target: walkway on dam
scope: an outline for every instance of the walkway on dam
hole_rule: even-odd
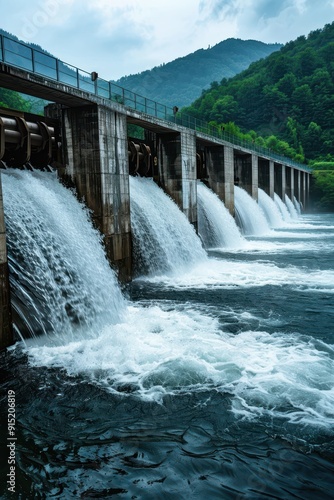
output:
[[[60,92],[63,94],[63,103],[68,105],[85,101],[90,102],[90,96],[106,99],[123,105],[129,109],[178,125],[191,129],[219,140],[226,141],[237,147],[246,149],[259,155],[306,172],[312,172],[307,166],[250,142],[241,139],[203,121],[181,112],[176,107],[172,108],[149,99],[119,86],[110,81],[100,78],[96,72],[89,73],[62,61],[46,53],[33,48],[27,44],[15,40],[5,35],[0,35],[0,86],[56,102]],[[8,73],[8,68],[17,68],[27,73],[25,78],[18,78]],[[62,88],[56,90],[48,85],[48,81],[60,83]],[[81,91],[80,95],[70,94],[64,97],[69,88]],[[30,81],[29,74],[35,75],[38,80]]]

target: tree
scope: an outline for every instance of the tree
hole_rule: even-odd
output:
[[[31,103],[27,101],[17,92],[11,90],[0,88],[0,107],[8,108],[18,110],[18,111],[29,112],[31,111]]]
[[[313,122],[310,122],[308,126],[304,136],[305,152],[308,157],[312,157],[314,149],[316,148],[320,140],[321,142],[322,131],[320,126],[316,123],[312,121]]]
[[[211,115],[214,120],[218,122],[233,121],[237,115],[238,111],[238,104],[235,100],[233,96],[227,95],[215,101],[213,106]]]

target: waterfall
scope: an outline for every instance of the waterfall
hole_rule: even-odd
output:
[[[293,203],[289,197],[285,194],[285,202],[290,214],[293,220],[298,218],[298,213]]]
[[[260,207],[263,211],[269,223],[270,227],[275,228],[281,227],[284,223],[281,212],[280,211],[272,198],[265,193],[262,189],[258,189],[258,202]]]
[[[283,202],[279,196],[275,193],[274,195],[274,199],[275,203],[279,209],[285,222],[291,222],[291,216],[289,211],[287,207]]]
[[[253,198],[243,189],[235,185],[234,191],[235,199],[235,210],[237,215],[237,219],[245,235],[260,235],[270,231],[269,226],[266,218],[262,210]]]
[[[156,275],[170,273],[185,269],[198,262],[207,258],[206,252],[203,248],[194,228],[172,199],[164,193],[152,179],[136,177],[130,177],[130,196],[131,222],[136,270],[137,274],[150,274]]]
[[[298,215],[301,215],[301,205],[298,201],[294,195],[293,202],[295,207]]]
[[[124,305],[124,301],[114,273],[107,262],[101,241],[101,235],[92,227],[88,210],[79,203],[73,193],[61,185],[55,173],[20,171],[22,170],[2,170],[2,179],[12,304],[14,320],[14,328],[21,337],[34,336],[40,334],[53,334],[54,338],[65,337],[68,341],[78,333],[91,336],[102,324],[117,322],[121,316]]]
[[[197,186],[198,214],[198,227],[199,233],[206,248],[239,248],[243,247],[246,241],[241,234],[233,218],[222,202],[215,193],[200,181],[198,181]]]

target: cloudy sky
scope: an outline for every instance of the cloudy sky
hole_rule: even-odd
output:
[[[0,27],[23,40],[38,44],[60,59],[87,71],[97,71],[103,79],[117,79],[123,76],[136,73],[170,61],[199,49],[214,45],[228,38],[253,39],[269,43],[286,43],[334,21],[334,0],[128,0],[0,0],[1,18]]]

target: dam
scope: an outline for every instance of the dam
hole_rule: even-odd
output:
[[[95,227],[101,232],[108,259],[122,283],[130,281],[133,275],[133,234],[131,223],[131,176],[150,177],[175,203],[197,232],[199,225],[199,200],[206,196],[198,186],[200,181],[214,193],[225,206],[231,217],[236,217],[235,195],[241,188],[257,203],[262,192],[273,200],[278,196],[282,201],[296,199],[300,207],[307,207],[309,195],[310,170],[305,166],[250,143],[245,143],[206,123],[179,112],[177,106],[169,108],[104,80],[96,73],[82,71],[55,58],[5,36],[0,35],[0,86],[42,98],[54,103],[47,106],[43,117],[6,109],[0,109],[0,161],[3,169],[19,169],[56,171],[59,179],[70,188],[74,188],[79,199],[84,201],[90,212]],[[4,210],[2,195],[0,201],[1,253],[1,332],[1,349],[13,343],[12,319]]]

